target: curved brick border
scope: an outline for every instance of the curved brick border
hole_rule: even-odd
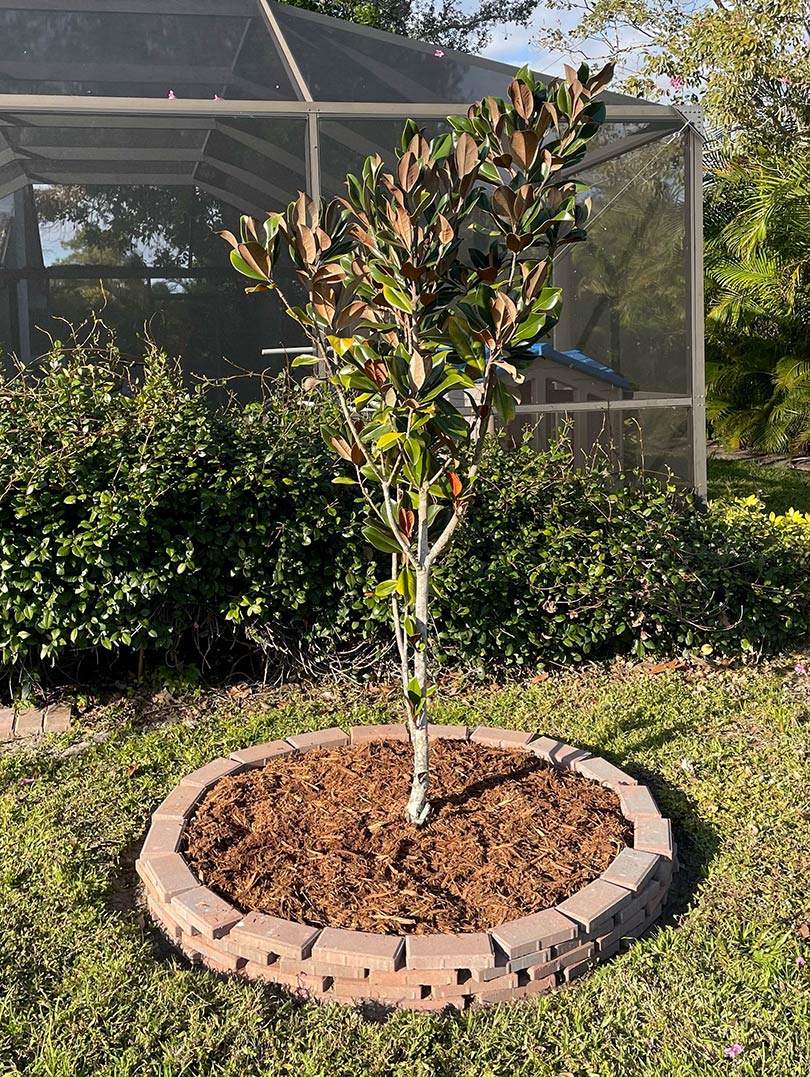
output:
[[[613,765],[572,746],[535,734],[488,727],[429,726],[430,735],[531,752],[561,770],[570,770],[612,789],[619,797],[623,815],[634,823],[634,846],[623,849],[600,877],[554,908],[507,922],[486,932],[450,935],[398,936],[329,928],[319,929],[255,912],[244,915],[197,880],[179,851],[184,828],[205,792],[220,778],[292,753],[383,739],[408,740],[403,725],[376,725],[319,730],[234,752],[187,775],[156,810],[136,868],[146,890],[150,912],[164,931],[193,961],[213,969],[263,980],[316,999],[375,1003],[418,1010],[435,1010],[530,997],[572,980],[618,951],[622,939],[640,937],[658,917],[677,861],[669,820],[662,817],[647,788]]]

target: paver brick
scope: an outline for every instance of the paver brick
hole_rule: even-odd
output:
[[[558,905],[557,910],[580,924],[589,932],[602,921],[612,917],[631,900],[631,892],[624,888],[598,879]]]
[[[14,711],[12,708],[0,708],[0,742],[13,739]]]
[[[403,1001],[402,1008],[408,1009],[417,1012],[442,1012],[449,1008],[455,1009],[462,1008],[464,999],[445,998],[447,999],[423,998],[423,999],[412,1001]]]
[[[195,888],[174,896],[171,901],[171,906],[206,938],[211,940],[222,937],[242,918],[240,912],[206,887],[201,885]]]
[[[57,734],[66,732],[70,729],[71,715],[71,710],[70,706],[64,705],[55,705],[47,708],[45,712],[44,721],[44,732]]]
[[[616,790],[619,797],[623,815],[630,820],[634,820],[645,817],[660,817],[660,812],[649,790],[643,786],[619,786]]]
[[[312,948],[312,958],[341,965],[349,965],[393,971],[401,964],[404,954],[404,940],[399,937],[373,933],[331,928],[324,928]]]
[[[560,769],[570,769],[579,761],[591,758],[591,754],[583,749],[572,746],[560,741],[544,736],[537,736],[526,748],[550,764]]]
[[[244,972],[251,977],[260,978],[264,981],[284,987],[297,993],[308,994],[312,993],[317,994],[324,992],[331,981],[328,977],[309,976],[305,974],[294,974],[282,972],[276,965],[264,966],[248,962],[244,967]]]
[[[463,725],[448,725],[428,723],[428,735],[429,739],[445,739],[466,741],[469,740],[470,731],[468,727]]]
[[[500,925],[490,930],[490,934],[510,960],[543,950],[562,942],[575,939],[579,932],[578,924],[558,910],[548,909]]]
[[[278,958],[278,966],[282,971],[291,973],[300,972],[310,975],[328,976],[367,982],[369,969],[362,965],[353,965],[322,960],[312,957],[301,960],[293,958],[282,957]]]
[[[487,933],[469,933],[452,935],[441,934],[412,936],[407,936],[406,941],[407,967],[414,969],[461,969],[481,969],[493,967],[495,963],[492,941]]]
[[[436,986],[449,986],[458,984],[458,971],[454,969],[434,969],[414,970],[404,967],[393,972],[373,969],[369,970],[369,985],[377,984],[387,987],[393,987],[398,985],[431,987]]]
[[[213,966],[217,971],[230,972],[235,972],[246,964],[246,960],[224,952],[221,948],[208,946],[200,935],[189,936],[183,933],[180,944],[184,951],[190,954],[197,954],[204,959],[204,963],[209,966]]]
[[[147,899],[147,905],[151,916],[167,935],[177,943],[182,938],[182,928],[167,915],[165,910],[161,903],[149,895]]]
[[[509,961],[506,966],[509,972],[517,972],[541,966],[548,966],[548,972],[555,971],[558,966],[558,959],[550,948],[533,953],[531,953]]]
[[[262,767],[269,759],[291,755],[295,749],[285,740],[280,739],[238,750],[230,754],[230,759],[247,767]]]
[[[558,959],[560,969],[564,970],[593,957],[596,947],[595,941],[590,941],[569,952],[565,955]],[[544,975],[538,970],[536,978]]]
[[[161,855],[139,858],[136,862],[136,870],[144,881],[150,883],[160,901],[167,905],[175,895],[197,887],[199,882],[180,853],[169,853]]]
[[[590,957],[576,964],[570,965],[564,969],[564,975],[565,981],[569,983],[579,978],[583,975],[591,968],[594,963],[594,959]]]
[[[177,852],[182,836],[182,824],[175,820],[157,820],[152,823],[140,853],[141,859],[152,859],[157,856]]]
[[[322,929],[275,917],[259,912],[252,912],[239,919],[229,933],[230,940],[235,943],[244,942],[248,945],[267,953],[302,960],[309,957],[314,943]]]
[[[637,893],[651,880],[661,859],[659,855],[634,848],[624,848],[602,874],[601,878],[605,881],[618,885]]]
[[[572,767],[574,771],[611,789],[624,785],[637,785],[637,781],[624,771],[604,759],[596,757],[574,760]]]
[[[204,789],[212,785],[220,778],[243,769],[243,765],[235,760],[224,758],[218,758],[183,777],[180,784],[188,786],[194,786]]]
[[[301,753],[316,749],[342,747],[350,742],[349,736],[339,727],[328,728],[294,735],[287,738],[289,743]]]
[[[600,955],[612,948],[614,944],[618,947],[622,940],[628,938],[637,938],[646,922],[646,910],[642,909],[632,917],[615,927],[612,931],[598,937],[595,941],[595,946]]]
[[[670,819],[661,818],[640,817],[635,820],[634,827],[634,847],[639,850],[655,853],[671,861],[674,857],[675,852]]]
[[[462,984],[458,983],[449,985],[433,985],[430,990],[431,996],[437,998],[463,998],[467,996],[471,996],[475,991],[479,990],[479,986],[477,982],[471,979]],[[496,982],[500,983],[500,979]]]
[[[43,732],[43,726],[44,714],[41,709],[33,708],[27,708],[16,712],[14,727],[14,732],[16,736],[21,737],[34,736]]]
[[[469,740],[483,745],[504,748],[523,748],[536,737],[535,733],[492,727],[478,726],[470,735]]]
[[[202,795],[202,789],[195,785],[185,785],[181,783],[173,789],[154,811],[152,817],[153,821],[158,820],[174,821],[183,823],[190,817]]]
[[[364,744],[379,741],[388,741],[409,742],[408,727],[403,723],[383,723],[359,726],[352,726],[349,731],[351,744]]]

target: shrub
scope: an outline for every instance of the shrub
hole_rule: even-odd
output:
[[[466,569],[464,589],[445,587],[437,598],[444,647],[478,665],[495,661],[517,666],[539,662],[568,663],[620,653],[640,656],[697,650],[727,654],[756,648],[773,651],[791,644],[810,624],[810,521],[799,514],[770,518],[756,499],[720,503],[705,512],[690,495],[647,475],[633,474],[617,479],[605,461],[577,470],[566,445],[559,444],[547,453],[537,454],[527,445],[512,451],[490,447],[494,457],[465,531],[445,565],[450,579],[456,558]]]
[[[353,554],[340,537],[354,532],[355,504],[331,485],[332,458],[321,440],[316,419],[295,386],[282,379],[264,404],[209,406],[203,387],[185,388],[174,365],[154,350],[147,355],[141,373],[122,367],[114,350],[95,341],[66,349],[57,347],[38,373],[22,373],[0,386],[0,663],[7,667],[99,648],[174,648],[192,636],[204,652],[230,626],[261,621],[269,632],[307,644],[356,633],[365,590],[374,584],[374,565]]]
[[[216,649],[217,641],[253,645],[263,640],[273,664],[305,663],[346,650],[374,656],[385,653],[387,611],[371,594],[389,568],[357,540],[364,518],[353,488],[331,484],[330,453],[318,431],[324,419],[284,377],[270,384],[262,403],[210,405],[201,388],[185,388],[173,363],[151,351],[139,372],[122,368],[113,349],[90,344],[54,350],[41,369],[0,384],[0,663],[6,673],[106,650],[112,655],[170,650],[189,660]],[[618,478],[599,462],[578,471],[564,442],[547,452],[489,444],[485,479],[455,548],[437,572],[434,608],[441,625],[439,643],[444,660],[489,670],[630,654],[667,654],[704,649],[729,655],[746,649],[779,650],[806,634],[810,620],[810,518],[797,513],[770,517],[756,498],[721,502],[704,511],[685,494],[637,474]],[[459,559],[465,566],[464,587],[450,586]]]

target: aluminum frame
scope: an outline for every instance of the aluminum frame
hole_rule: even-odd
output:
[[[180,119],[199,128],[230,118],[299,118],[305,120],[302,153],[306,185],[313,198],[321,195],[320,118],[442,119],[469,106],[467,99],[438,102],[348,101],[316,101],[276,15],[278,5],[269,0],[230,0],[232,12],[223,12],[222,0],[171,0],[172,15],[234,15],[262,19],[297,99],[293,100],[167,100],[138,97],[92,97],[52,94],[0,94],[0,114],[26,118],[36,127],[39,116],[57,115],[63,127],[85,127],[92,117],[104,118],[110,126],[125,128],[133,126],[175,127]],[[607,122],[632,124],[659,123],[661,128],[639,133],[598,150],[583,167],[598,165],[684,127],[686,237],[688,245],[688,332],[691,372],[691,394],[631,400],[518,406],[517,414],[617,411],[688,406],[691,415],[693,484],[700,496],[706,496],[706,468],[702,237],[702,120],[698,109],[679,110],[674,107],[610,94],[605,99]],[[71,10],[92,13],[154,14],[166,8],[159,0],[68,0]],[[389,48],[398,41],[395,35],[295,8],[297,16],[323,26],[338,25]],[[66,0],[0,0],[0,11],[25,7],[25,11],[60,12],[66,9]],[[504,82],[514,74],[510,66],[446,50],[448,56],[503,75]],[[431,52],[434,46],[407,41],[408,49]],[[171,183],[169,176],[154,176],[154,182]]]

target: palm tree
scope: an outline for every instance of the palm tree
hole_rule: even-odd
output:
[[[779,160],[764,156],[728,162],[715,171],[709,190],[707,221],[708,344],[708,414],[714,433],[730,447],[750,447],[766,451],[804,451],[810,444],[810,196],[810,148],[793,146],[793,155]]]

